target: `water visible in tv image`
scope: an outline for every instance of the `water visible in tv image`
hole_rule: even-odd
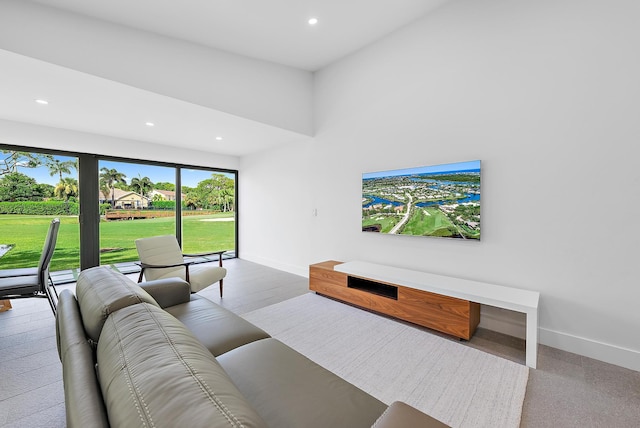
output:
[[[429,236],[480,240],[480,160],[363,174],[362,187],[362,230],[368,232],[421,236]]]

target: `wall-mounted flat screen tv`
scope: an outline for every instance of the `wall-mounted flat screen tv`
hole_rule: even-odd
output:
[[[480,240],[480,231],[481,161],[472,161],[369,173],[364,173],[362,180],[362,231],[386,234],[441,237]]]

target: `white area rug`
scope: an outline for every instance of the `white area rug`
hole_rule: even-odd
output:
[[[245,314],[243,317],[299,352],[387,404],[397,400],[403,401],[454,427],[518,427],[528,378],[527,367],[428,333],[411,326],[310,293]]]

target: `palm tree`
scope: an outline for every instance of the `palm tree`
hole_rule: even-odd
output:
[[[104,167],[100,169],[101,172],[99,177],[100,179],[100,185],[101,189],[108,188],[111,190],[111,204],[112,208],[115,207],[115,191],[114,191],[116,183],[126,184],[126,175],[120,172],[115,169],[111,169]]]
[[[153,182],[146,176],[141,178],[139,177],[134,177],[131,181],[130,185],[131,189],[135,191],[143,196],[147,196],[147,195],[153,188]]]
[[[53,176],[58,174],[61,182],[63,178],[61,174],[71,174],[71,168],[76,168],[75,162],[71,160],[67,161],[60,161],[59,159],[51,158],[47,159],[45,165],[49,171],[50,175]]]
[[[63,198],[65,203],[65,208],[68,215],[69,212],[69,198],[73,196],[78,196],[78,183],[76,179],[70,177],[66,177],[61,179],[61,180],[58,184],[54,189],[54,195],[59,198]]]
[[[233,204],[235,200],[233,192],[233,190],[225,189],[221,190],[221,194],[223,202],[223,207],[222,211],[224,212],[231,211],[234,209]]]
[[[68,203],[69,198],[73,196],[78,196],[78,183],[76,179],[69,177],[65,177],[58,184],[54,189],[54,194],[56,197],[63,198]]]
[[[197,196],[194,192],[188,192],[184,197],[183,202],[184,206],[189,208],[192,209],[196,209],[198,205],[199,198]]]

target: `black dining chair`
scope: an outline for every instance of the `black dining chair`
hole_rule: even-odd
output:
[[[0,299],[28,297],[47,297],[52,310],[55,316],[56,311],[58,294],[54,284],[49,273],[49,267],[55,248],[60,222],[57,217],[51,221],[47,235],[44,244],[38,267],[28,268],[4,269],[0,270]]]

